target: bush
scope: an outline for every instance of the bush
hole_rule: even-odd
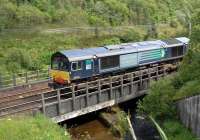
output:
[[[140,41],[141,39],[140,33],[132,29],[128,31],[124,34],[125,35],[119,36],[121,42],[125,42],[123,43],[134,41]]]
[[[69,136],[65,131],[65,130],[61,128],[57,125],[48,119],[40,115],[39,115],[35,117],[24,117],[8,119],[1,119],[0,122],[0,139],[3,140],[69,140]]]
[[[63,9],[57,9],[59,10],[55,10],[52,16],[52,21],[55,22],[64,23],[66,20],[69,13],[65,10]]]
[[[100,46],[107,45],[112,45],[115,44],[113,45],[120,44],[120,39],[116,37],[113,37],[109,39],[106,39],[102,41]]]
[[[200,82],[199,80],[193,80],[195,81],[190,81],[184,84],[176,94],[174,97],[174,100],[180,99],[186,97],[187,97],[195,95],[200,94],[200,88],[199,84]]]
[[[2,29],[14,26],[15,22],[16,13],[17,9],[16,5],[12,4],[13,3],[6,1],[8,0],[0,0],[0,32],[1,30]]]
[[[175,90],[173,86],[172,87],[171,77],[167,77],[167,78],[162,79],[157,82],[153,82],[150,88],[149,94],[141,101],[139,102],[138,111],[140,114],[144,114],[144,113],[156,119],[162,120],[168,117],[174,116],[175,110],[175,109],[173,106],[173,97],[175,93]]]
[[[183,82],[191,81],[192,80],[196,80],[200,79],[200,74],[198,70],[200,69],[200,54],[199,56],[200,49],[200,45],[192,45],[188,53],[184,59],[180,68],[179,72],[180,78],[182,81]]]
[[[165,132],[166,133],[169,140],[196,140],[197,138],[193,135],[192,134],[189,130],[184,127],[178,120],[169,119],[165,121],[162,125],[162,127]]]
[[[24,50],[14,48],[10,50],[9,51],[6,58],[7,67],[9,71],[15,71],[19,70],[20,67],[28,69],[32,66],[31,58],[29,54]]]
[[[16,14],[16,19],[17,17],[18,24],[25,26],[29,25],[33,25],[40,24],[45,22],[45,18],[48,18],[44,16],[46,15],[43,13],[37,8],[33,6],[29,5],[22,5],[18,7]]]

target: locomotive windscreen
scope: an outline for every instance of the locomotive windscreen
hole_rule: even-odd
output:
[[[55,56],[54,58],[53,56],[52,63],[52,67],[51,65],[52,69],[57,70],[68,70],[68,62],[66,58],[61,56]]]

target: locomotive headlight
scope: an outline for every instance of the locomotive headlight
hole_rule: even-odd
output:
[[[93,59],[96,59],[98,57],[95,55],[94,54]]]

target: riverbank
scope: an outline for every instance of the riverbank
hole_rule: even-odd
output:
[[[112,133],[110,128],[105,125],[99,118],[100,113],[106,110],[102,110],[97,112],[88,114],[83,116],[78,117],[74,119],[70,120],[67,121],[62,123],[61,125],[66,126],[67,126],[67,132],[68,130],[71,136],[72,136],[72,140],[93,140],[120,140],[120,138],[119,138]]]
[[[141,114],[145,114],[148,116],[152,116],[159,124],[165,133],[168,139],[171,140],[196,140],[197,138],[190,130],[183,126],[179,119],[178,113],[176,108],[176,104],[174,99],[177,97],[177,93],[181,93],[182,89],[177,89],[177,84],[178,79],[175,78],[181,78],[176,76],[172,77],[163,78],[157,82],[154,82],[151,86],[149,93],[139,104],[139,108],[138,112]],[[188,96],[182,92],[184,94],[178,94],[182,96]],[[184,84],[183,87],[178,87],[180,88],[185,88]]]
[[[119,115],[122,116],[118,118],[118,113],[114,113],[116,110],[114,107],[114,109],[102,110],[98,112],[83,116],[77,118],[66,122],[64,124],[68,126],[69,133],[72,135],[72,140],[78,140],[83,138],[84,136],[84,140],[103,140],[101,139],[108,140],[132,140],[132,138],[128,132],[127,129],[123,129],[127,131],[126,132],[122,131],[122,134],[119,134],[124,127],[122,126],[127,126],[128,128],[128,124],[124,124],[123,120],[127,118],[124,116],[122,120],[121,118],[124,115]],[[159,134],[156,129],[154,125],[149,121],[137,116],[136,112],[137,106],[137,102],[138,100],[144,98],[142,97],[127,102],[119,105],[120,109],[120,110],[117,109],[117,112],[122,111],[127,114],[128,114],[129,111],[131,117],[130,119],[137,136],[139,140],[155,140],[159,138]],[[120,130],[118,132],[112,130]],[[116,118],[120,119],[120,121]],[[103,117],[103,122],[102,120]]]

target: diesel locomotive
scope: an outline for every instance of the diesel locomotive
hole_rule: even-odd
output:
[[[74,82],[89,78],[102,76],[106,74],[110,74],[114,72],[118,72],[149,65],[151,64],[164,63],[166,62],[173,63],[173,62],[181,59],[187,51],[189,43],[189,39],[185,37],[180,37],[178,38],[173,38],[165,40],[161,40],[149,41],[130,43],[126,43],[115,45],[106,45],[101,47],[70,50],[59,51],[53,54],[51,58],[51,74],[53,81],[53,83],[61,85],[68,85]]]

